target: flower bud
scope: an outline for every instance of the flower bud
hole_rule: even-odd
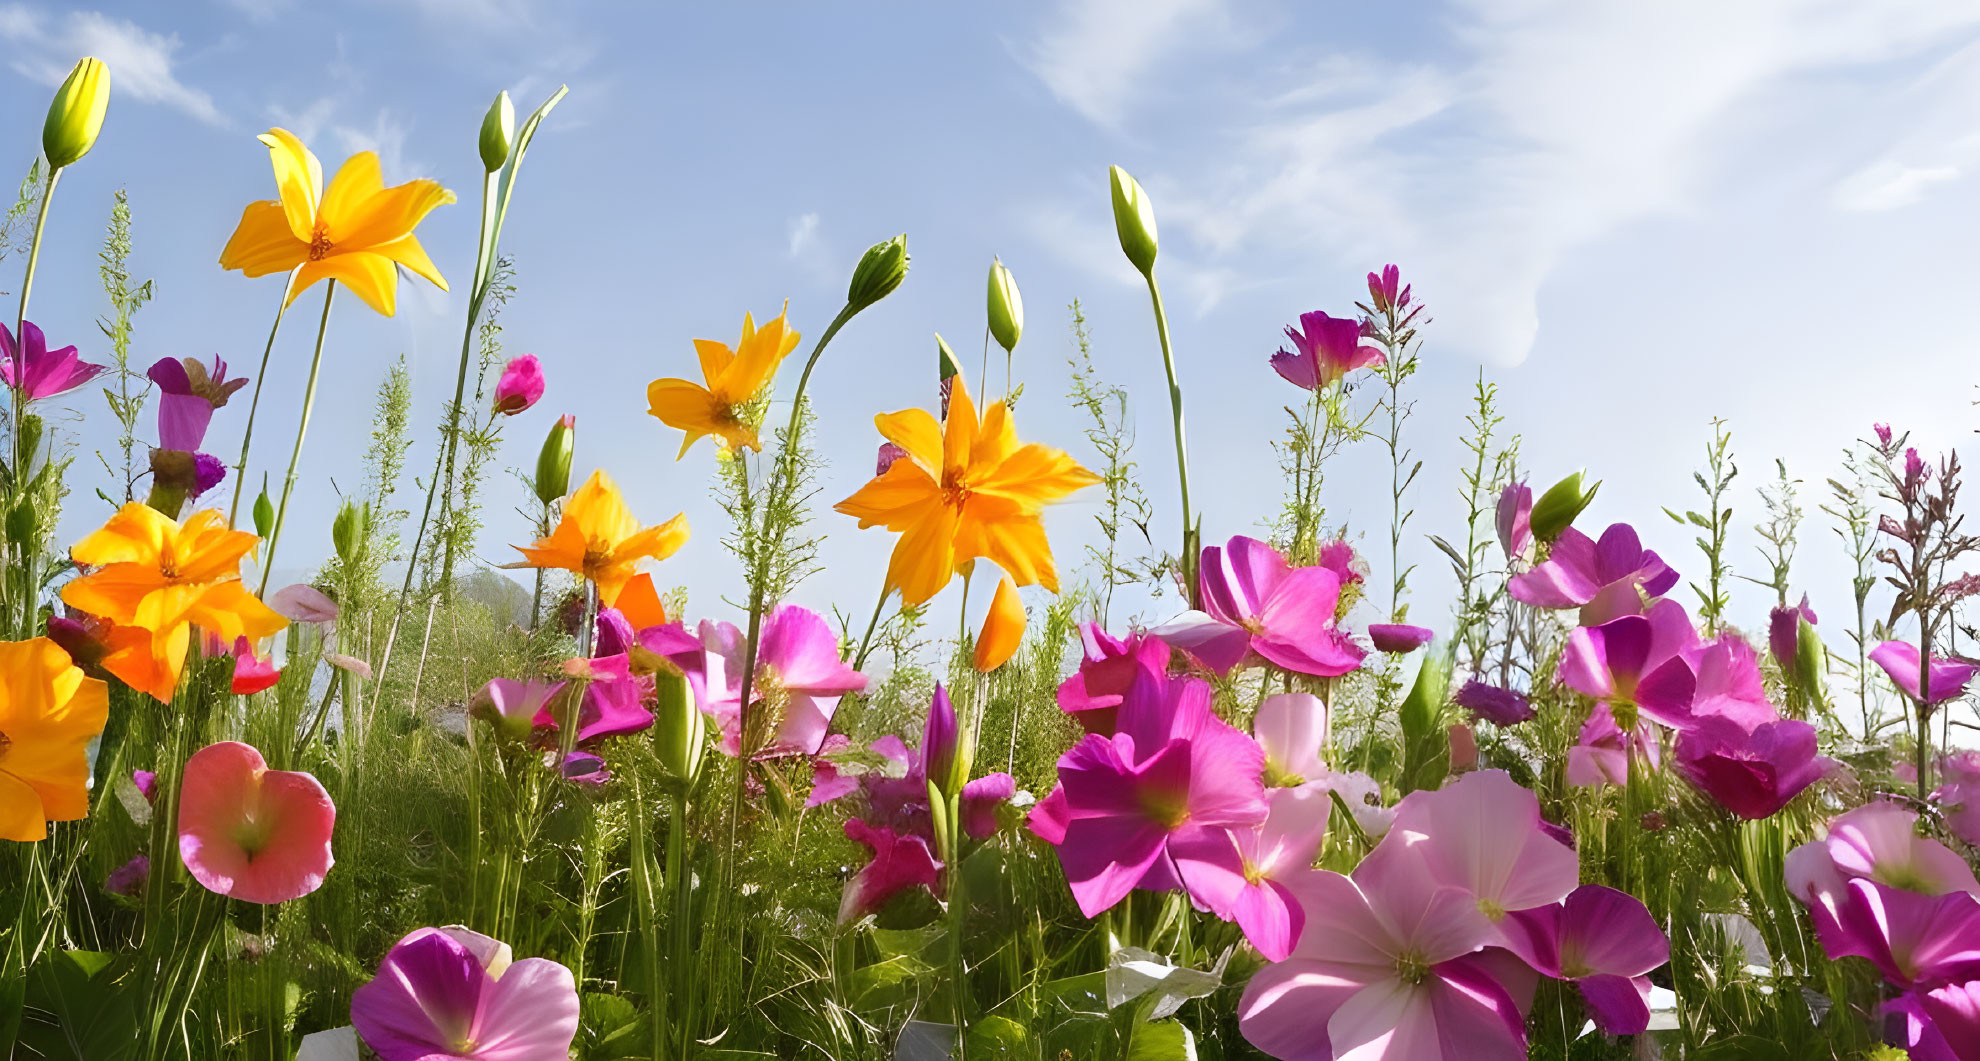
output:
[[[1815,626],[1805,613],[1797,616],[1796,645],[1794,656],[1795,679],[1811,704],[1821,704],[1825,697],[1826,652]]]
[[[1151,275],[1157,253],[1157,228],[1152,206],[1145,192],[1135,179],[1119,166],[1110,166],[1112,203],[1119,241],[1126,256],[1144,276]]]
[[[370,507],[368,501],[362,504],[345,498],[333,522],[333,541],[338,557],[346,566],[357,566],[363,559],[370,529]]]
[[[1530,528],[1535,540],[1550,543],[1566,530],[1595,497],[1600,485],[1599,481],[1583,488],[1583,472],[1577,472],[1552,485],[1533,505],[1530,516]]]
[[[513,140],[515,118],[513,105],[508,93],[504,90],[498,94],[488,110],[479,134],[479,152],[486,171],[492,173],[502,168],[509,157]]]
[[[60,169],[76,162],[89,152],[97,138],[106,112],[110,91],[110,75],[104,63],[93,57],[86,57],[79,61],[57,92],[50,105],[43,129],[43,151],[52,169]]]
[[[857,265],[848,289],[847,310],[851,313],[857,313],[886,297],[900,286],[908,272],[909,258],[906,247],[905,233],[891,239],[874,245],[865,252]]]
[[[1024,322],[1023,304],[1018,287],[1010,270],[1002,264],[1000,259],[993,259],[988,278],[987,313],[990,333],[1007,352],[1013,351],[1020,339]]]
[[[566,414],[555,423],[546,438],[539,456],[534,484],[537,496],[543,504],[549,505],[568,493],[571,466],[574,452],[574,415]]]
[[[938,332],[935,336],[938,346],[938,374],[941,417],[946,420],[952,391],[956,380],[963,377],[963,369],[959,358]]]
[[[252,515],[257,535],[265,539],[272,531],[276,517],[275,510],[265,488],[258,496],[253,506]]]
[[[705,740],[705,716],[697,706],[686,676],[670,668],[655,675],[657,699],[654,711],[655,749],[662,765],[677,780],[690,787],[695,783],[701,765]]]
[[[1019,648],[1025,631],[1026,614],[1015,584],[1009,576],[1004,575],[998,586],[974,647],[973,667],[980,673],[989,673],[1001,667]]]

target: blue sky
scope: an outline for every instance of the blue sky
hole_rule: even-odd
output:
[[[216,256],[247,201],[273,195],[265,152],[252,137],[274,123],[296,130],[332,168],[351,150],[378,149],[389,182],[430,175],[463,194],[420,232],[455,293],[404,279],[395,320],[341,299],[283,567],[324,555],[334,482],[355,486],[373,389],[398,353],[413,362],[420,433],[412,467],[430,466],[433,417],[450,387],[474,251],[477,125],[490,97],[507,87],[525,112],[560,82],[572,89],[531,150],[505,240],[522,289],[504,318],[509,352],[542,355],[552,382],[543,405],[510,423],[505,464],[527,464],[556,413],[579,414],[579,471],[606,466],[649,522],[686,510],[696,537],[659,579],[688,586],[696,611],[725,614],[739,574],[723,550],[706,446],[676,464],[679,435],[645,415],[644,384],[692,370],[691,338],[734,339],[744,310],[770,315],[785,300],[808,337],[829,321],[860,249],[906,230],[915,264],[905,288],[841,333],[817,379],[828,505],[871,474],[873,412],[929,403],[936,330],[973,356],[980,346],[984,273],[994,253],[1016,272],[1027,308],[1020,432],[1089,457],[1066,405],[1067,302],[1084,301],[1103,372],[1139,403],[1139,458],[1165,543],[1176,527],[1160,361],[1142,288],[1114,244],[1104,181],[1109,162],[1133,170],[1155,199],[1207,540],[1254,529],[1280,493],[1269,445],[1298,396],[1265,366],[1301,310],[1349,311],[1367,269],[1398,261],[1434,315],[1416,388],[1417,530],[1457,536],[1458,421],[1480,365],[1501,386],[1509,423],[1539,479],[1585,466],[1607,482],[1590,521],[1633,520],[1681,571],[1699,568],[1688,537],[1658,512],[1695,503],[1690,478],[1716,415],[1730,419],[1742,468],[1735,564],[1758,574],[1747,530],[1775,456],[1807,483],[1804,580],[1824,615],[1843,613],[1847,586],[1816,500],[1842,446],[1887,419],[1934,448],[1963,443],[1973,425],[1980,144],[1980,10],[1956,1],[1591,4],[1562,0],[1392,5],[1149,0],[953,5],[655,6],[575,0],[209,0],[91,5],[0,3],[8,95],[0,136],[21,171],[34,153],[46,91],[81,53],[109,61],[117,90],[99,147],[63,180],[31,314],[52,336],[98,354],[95,256],[114,189],[128,187],[136,215],[135,273],[158,280],[158,300],[138,316],[134,360],[217,353],[252,368],[280,285],[220,272]],[[803,602],[865,610],[892,538],[822,511],[827,571],[800,592]],[[256,467],[280,467],[307,365],[313,310],[295,314],[275,353]],[[1326,499],[1370,544],[1387,534],[1386,456],[1370,444],[1336,458]],[[69,537],[102,517],[92,451],[106,439],[95,398],[78,395]],[[499,477],[480,555],[508,560],[521,490]],[[1075,499],[1049,517],[1062,568],[1076,569],[1095,506]],[[1421,599],[1443,598],[1442,561],[1417,538]],[[231,456],[245,407],[216,417],[217,452]]]

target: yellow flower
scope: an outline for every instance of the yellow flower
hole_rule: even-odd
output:
[[[285,306],[318,280],[331,279],[342,282],[382,316],[395,313],[397,265],[401,265],[447,291],[446,282],[412,232],[434,207],[455,203],[455,195],[433,180],[415,180],[390,188],[383,187],[377,154],[367,151],[350,156],[324,191],[320,163],[296,136],[278,127],[258,137],[270,150],[280,199],[250,203],[220,258],[221,267],[255,277],[292,269]]]
[[[103,681],[86,677],[64,650],[46,637],[20,642],[0,642],[0,839],[37,842],[46,836],[46,822],[77,820],[89,816],[87,744],[103,730],[107,715],[107,687]]]
[[[648,386],[649,414],[686,433],[677,461],[703,436],[715,435],[725,447],[761,450],[756,428],[743,420],[743,408],[769,383],[781,362],[800,342],[800,334],[787,326],[787,309],[758,329],[747,313],[739,342],[734,350],[716,340],[694,340],[705,385],[674,377],[655,380]]]
[[[224,515],[215,509],[193,513],[181,524],[140,502],[125,504],[105,525],[72,548],[75,563],[96,570],[63,586],[62,598],[71,606],[124,627],[140,628],[148,637],[112,641],[112,651],[101,661],[104,668],[132,687],[167,702],[174,695],[195,624],[230,644],[242,636],[257,642],[287,628],[287,621],[257,600],[241,583],[237,565],[259,542],[254,534],[229,529]]]
[[[1036,443],[1019,445],[1005,402],[993,403],[979,421],[961,377],[956,376],[946,425],[923,410],[911,409],[875,417],[879,432],[907,454],[835,509],[858,518],[862,529],[879,524],[902,534],[891,556],[886,587],[899,590],[906,605],[919,605],[934,597],[963,566],[981,556],[1003,568],[1020,585],[1040,584],[1057,593],[1057,574],[1040,516],[1045,505],[1100,480],[1060,450]]]
[[[673,554],[690,537],[685,515],[678,515],[661,525],[643,528],[627,507],[615,483],[599,469],[566,502],[557,528],[548,536],[528,547],[516,546],[526,559],[515,567],[557,568],[572,571],[596,583],[601,604],[611,607],[634,576],[636,563],[643,558],[662,560]]]

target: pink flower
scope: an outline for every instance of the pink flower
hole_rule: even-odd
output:
[[[1466,889],[1490,923],[1497,925],[1507,914],[1560,902],[1578,884],[1579,866],[1577,854],[1544,830],[1537,796],[1499,769],[1472,772],[1441,789],[1415,791],[1399,802],[1390,835],[1363,861],[1369,872],[1387,878],[1414,873],[1437,883]]]
[[[1628,614],[1594,626],[1579,626],[1571,632],[1557,668],[1557,680],[1570,688],[1594,699],[1622,703],[1636,703],[1638,682],[1696,640],[1696,635],[1682,606],[1673,600],[1660,600],[1645,614]]]
[[[110,873],[105,882],[105,890],[110,893],[134,898],[141,894],[145,883],[148,879],[150,864],[148,857],[139,854]]]
[[[1305,925],[1289,957],[1258,972],[1247,985],[1239,1006],[1240,1029],[1248,1042],[1269,1055],[1289,1061],[1321,1061],[1347,1057],[1409,1061],[1520,1061],[1526,1057],[1524,1022],[1516,1002],[1496,977],[1468,958],[1490,941],[1493,930],[1469,893],[1416,874],[1380,875],[1365,860],[1352,877],[1326,870],[1301,875],[1291,889],[1305,916]]]
[[[530,408],[543,396],[546,383],[539,359],[534,355],[526,354],[511,359],[504,368],[495,390],[494,413],[513,416]]]
[[[153,771],[141,770],[133,770],[132,779],[134,785],[143,797],[150,803],[155,804],[157,797],[157,788],[156,775]]]
[[[1370,624],[1368,630],[1371,642],[1378,651],[1391,654],[1404,654],[1412,652],[1433,640],[1436,634],[1430,628],[1401,624]]]
[[[1267,817],[1254,827],[1185,830],[1169,842],[1169,852],[1190,895],[1220,917],[1237,922],[1254,948],[1269,961],[1284,961],[1302,932],[1305,914],[1288,884],[1310,871],[1325,834],[1332,800],[1323,784],[1311,783],[1297,788],[1276,788],[1267,793]]]
[[[569,968],[541,957],[512,961],[509,946],[459,926],[417,929],[396,943],[381,963],[376,977],[352,994],[351,1020],[363,1042],[383,1061],[536,1061],[567,1056],[579,1026],[580,1008],[576,985]]]
[[[1534,501],[1532,488],[1523,482],[1515,482],[1504,488],[1497,503],[1495,523],[1498,539],[1508,559],[1531,559],[1533,540],[1530,519]]]
[[[1536,607],[1552,609],[1579,608],[1581,625],[1598,625],[1615,618],[1642,613],[1641,599],[1659,597],[1676,584],[1679,576],[1653,552],[1643,548],[1634,529],[1626,524],[1615,524],[1606,529],[1598,543],[1572,527],[1560,533],[1546,561],[1511,579],[1508,590],[1514,599]]]
[[[1770,817],[1835,765],[1832,761],[1817,754],[1817,736],[1813,725],[1796,720],[1777,719],[1750,726],[1722,715],[1705,715],[1680,734],[1675,751],[1678,770],[1697,787],[1734,814],[1753,821]]]
[[[1869,658],[1878,664],[1901,690],[1914,701],[1920,699],[1920,663],[1918,645],[1902,641],[1885,641],[1870,651]],[[1975,671],[1974,665],[1961,660],[1935,657],[1929,663],[1928,703],[1936,703],[1962,696]]]
[[[1954,835],[1970,844],[1980,844],[1980,752],[1962,751],[1943,756],[1940,761],[1941,784],[1931,796],[1945,811],[1945,824]]]
[[[843,889],[838,921],[843,924],[878,910],[891,898],[916,887],[937,888],[942,867],[926,839],[917,835],[903,835],[884,827],[877,828],[856,817],[845,822],[844,830],[847,837],[868,847],[873,853],[873,859],[849,880]]]
[[[1793,675],[1795,668],[1800,620],[1804,618],[1812,625],[1818,621],[1816,614],[1810,606],[1808,598],[1805,593],[1798,606],[1776,607],[1770,611],[1769,624],[1769,648],[1777,663],[1786,674]]]
[[[246,636],[235,639],[231,652],[236,660],[230,690],[237,695],[249,695],[266,690],[279,682],[282,671],[274,665],[272,658],[258,655],[254,650],[252,642]]]
[[[1612,1036],[1645,1032],[1650,1017],[1648,973],[1669,961],[1670,942],[1642,902],[1623,891],[1587,884],[1572,891],[1562,904],[1512,914],[1507,926],[1511,949],[1540,973],[1576,983],[1599,1030]]]
[[[1297,787],[1326,777],[1329,773],[1320,755],[1328,740],[1329,718],[1326,706],[1318,697],[1303,693],[1284,693],[1268,696],[1260,705],[1253,717],[1253,734],[1264,755],[1264,783],[1272,787]]]
[[[1513,690],[1486,684],[1475,679],[1467,681],[1452,697],[1453,703],[1471,712],[1475,721],[1481,719],[1502,727],[1513,725],[1533,719],[1537,713],[1526,696]]]
[[[1744,639],[1729,631],[1711,642],[1699,642],[1694,639],[1642,680],[1635,692],[1635,699],[1645,716],[1678,729],[1690,728],[1706,717],[1730,719],[1749,730],[1780,717],[1767,698],[1756,652]],[[1657,607],[1674,606],[1674,602],[1663,601]]]
[[[1083,655],[1077,671],[1059,686],[1056,698],[1061,710],[1073,716],[1088,733],[1113,734],[1115,711],[1139,673],[1166,674],[1172,651],[1160,637],[1139,633],[1116,639],[1094,622],[1080,626]]]
[[[1223,547],[1203,548],[1200,581],[1204,612],[1188,612],[1155,631],[1168,642],[1191,653],[1203,665],[1221,675],[1255,657],[1290,671],[1320,677],[1335,677],[1356,670],[1365,654],[1335,623],[1342,580],[1337,572],[1323,565],[1293,569],[1277,551],[1262,541],[1237,535]]]
[[[284,902],[315,892],[332,864],[331,839],[336,811],[323,785],[308,773],[269,770],[258,750],[240,742],[221,742],[197,751],[185,764],[179,800],[178,832],[180,857],[195,880],[214,893],[263,905]]]
[[[1786,858],[1785,877],[1789,892],[1808,905],[1820,939],[1832,957],[1861,952],[1859,945],[1843,933],[1841,908],[1852,900],[1845,884],[1860,877],[1929,896],[1963,892],[1980,898],[1980,884],[1962,858],[1942,843],[1915,833],[1917,814],[1896,803],[1879,800],[1854,809],[1830,821],[1825,838],[1797,846]]]
[[[4,324],[0,324],[0,380],[19,391],[27,401],[34,401],[53,397],[80,387],[104,371],[106,366],[86,363],[79,359],[75,345],[49,351],[40,327],[24,320],[21,324],[21,341],[17,343],[14,336]]]
[[[1400,284],[1399,268],[1392,263],[1384,266],[1380,274],[1371,271],[1367,276],[1368,289],[1376,312],[1386,313],[1407,308],[1411,301],[1410,288]]]
[[[248,382],[246,377],[226,378],[227,363],[216,355],[211,368],[196,358],[163,358],[151,366],[146,375],[159,386],[158,430],[160,447],[169,450],[196,451],[201,448],[214,411],[226,405],[231,396]]]
[[[1566,776],[1571,785],[1597,787],[1608,784],[1620,787],[1626,784],[1632,754],[1643,769],[1656,770],[1660,767],[1661,749],[1657,734],[1648,720],[1642,720],[1628,733],[1624,732],[1615,719],[1609,702],[1603,701],[1597,703],[1580,730],[1577,743],[1568,749]]]
[[[469,716],[487,721],[501,738],[520,741],[528,738],[539,714],[544,712],[551,701],[564,687],[564,683],[532,679],[523,682],[499,678],[489,681],[470,701]]]
[[[1302,314],[1298,328],[1288,327],[1285,332],[1294,345],[1296,353],[1281,349],[1271,357],[1271,365],[1284,379],[1306,390],[1321,389],[1343,378],[1348,372],[1365,367],[1380,367],[1385,361],[1382,350],[1361,344],[1362,329],[1359,321],[1349,318],[1338,318],[1316,311]]]
[[[644,703],[651,690],[649,680],[631,673],[629,655],[623,653],[607,657],[566,660],[565,670],[571,679],[581,679],[582,700],[577,709],[577,740],[581,743],[643,731],[653,724],[653,716]],[[538,710],[532,720],[533,726],[554,731],[560,728],[558,719],[571,713],[570,701],[578,689],[565,682]]]
[[[944,781],[953,764],[959,738],[957,719],[945,690],[939,684],[930,706],[920,747],[910,750],[900,738],[890,735],[875,739],[866,750],[883,761],[879,769],[865,768],[831,757],[851,747],[842,734],[828,738],[824,752],[814,763],[813,788],[805,807],[819,806],[858,794],[864,803],[854,815],[871,827],[920,837],[933,844],[934,834],[929,802],[929,778]],[[965,782],[961,792],[963,834],[972,839],[985,839],[999,830],[998,807],[1016,794],[1015,780],[1001,771]]]
[[[751,758],[816,754],[825,740],[840,696],[866,688],[867,678],[840,659],[837,639],[829,624],[815,613],[795,605],[783,605],[770,615],[762,627],[751,694]],[[715,719],[722,730],[721,750],[732,756],[739,754],[742,738],[739,700],[745,645],[740,631],[731,624],[703,622],[700,630],[705,655],[700,668],[704,692],[700,707]],[[767,722],[755,715],[759,711],[776,711]]]

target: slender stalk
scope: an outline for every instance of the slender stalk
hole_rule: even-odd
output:
[[[305,398],[272,532],[268,538],[261,579],[257,596],[265,597],[274,567],[274,561],[296,479],[301,454],[313,410],[331,308],[337,281],[327,280],[323,307],[306,387]]]
[[[858,671],[862,669],[870,651],[873,638],[886,603],[892,594],[892,587],[884,584],[867,627],[861,640],[859,648],[854,658],[853,669]]]
[[[1171,402],[1177,460],[1183,533],[1181,564],[1187,595],[1192,607],[1199,607],[1201,595],[1197,575],[1200,559],[1197,554],[1197,529],[1192,516],[1183,409],[1183,393],[1178,380],[1164,303],[1155,274],[1151,268],[1146,275],[1164,361]]]
[[[256,376],[243,438],[241,453],[235,467],[235,485],[229,511],[229,527],[237,526],[239,506],[244,489],[249,454],[259,402],[266,378],[274,344],[289,303],[286,284],[282,302],[272,324]]]
[[[25,451],[23,429],[26,414],[27,394],[25,387],[25,316],[53,194],[63,169],[51,169],[47,183],[43,189],[22,282],[15,332],[18,376],[12,391],[12,460],[13,486],[16,492],[23,490],[29,479],[27,465],[33,456]],[[39,583],[38,570],[39,546],[37,542],[22,543],[22,564],[23,584],[20,632],[23,637],[34,635]]]
[[[1919,658],[1919,694],[1916,705],[1917,733],[1914,750],[1914,763],[1916,774],[1916,794],[1921,803],[1926,799],[1929,788],[1928,780],[1930,733],[1930,718],[1932,710],[1930,674],[1932,631],[1928,624],[1926,610],[1919,611],[1920,633]]]

